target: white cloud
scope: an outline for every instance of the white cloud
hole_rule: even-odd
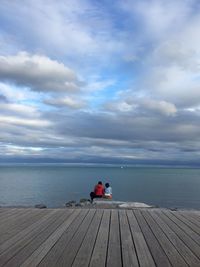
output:
[[[85,0],[77,0],[71,1],[67,0],[63,1],[61,0],[56,2],[52,0],[48,0],[48,6],[45,1],[35,1],[31,0],[23,3],[23,7],[20,5],[21,1],[7,2],[1,8],[4,15],[4,19],[12,25],[11,29],[15,26],[19,29],[17,36],[18,45],[24,49],[34,47],[34,51],[40,51],[60,58],[67,57],[79,67],[80,60],[87,68],[88,66],[84,63],[92,58],[99,62],[108,61],[109,54],[118,53],[124,46],[124,42],[117,30],[115,28],[115,24],[112,19],[114,18],[104,6],[97,2]],[[7,30],[15,36],[17,32],[13,33],[11,30]],[[24,39],[26,39],[26,43],[24,43]]]
[[[79,90],[79,83],[76,76],[74,72],[63,64],[49,58],[45,56],[39,55],[31,55],[25,52],[21,52],[14,56],[0,56],[0,80],[11,82],[19,86],[29,87],[31,89],[35,91],[58,91],[73,92]]]
[[[167,1],[163,0],[144,0],[142,1],[138,0],[134,1],[126,0],[121,3],[122,8],[127,12],[140,23],[141,30],[143,35],[143,39],[147,38],[150,39],[158,39],[162,38],[171,33],[171,29],[173,28],[173,32],[178,31],[184,27],[191,12],[191,8],[190,1],[177,0],[175,1],[171,0]]]
[[[28,105],[12,103],[1,103],[0,108],[0,113],[11,114],[17,115],[17,114],[22,116],[25,117],[39,117],[40,115],[40,113],[36,107]]]
[[[139,8],[141,7],[140,12],[145,20],[146,26],[151,33],[153,32],[156,36],[161,36],[166,35],[169,31],[170,33],[172,28],[178,29],[182,28],[185,24],[187,20],[185,19],[188,17],[190,10],[189,6],[187,5],[187,1],[167,1],[161,0],[163,1],[153,0],[150,4],[148,0],[144,6],[142,5],[142,1],[140,1]],[[147,7],[148,4],[148,9]]]
[[[13,116],[9,116],[3,115],[5,116],[0,116],[0,123],[4,123],[2,124],[2,128],[3,126],[4,128],[3,124],[7,125],[11,124],[20,126],[35,127],[35,128],[46,127],[51,125],[51,122],[47,120],[41,119],[33,119],[27,118],[29,119],[15,117]]]
[[[162,0],[140,1],[133,1],[126,0],[122,5],[126,11],[134,17],[140,26],[142,35],[138,34],[139,41],[143,47],[144,54],[142,57],[142,64],[141,66],[142,74],[134,84],[130,97],[140,96],[140,95],[168,103],[171,103],[177,110],[181,110],[195,107],[200,105],[200,73],[200,39],[199,35],[200,19],[199,12],[195,12],[199,7],[197,1],[189,0],[166,1]],[[173,107],[171,110],[175,110]]]
[[[80,109],[85,107],[86,106],[86,102],[84,101],[78,100],[71,97],[64,96],[66,97],[58,98],[53,98],[44,100],[44,103],[49,105],[61,107],[68,107],[74,109]]]
[[[136,106],[132,104],[128,103],[127,102],[122,100],[123,101],[115,101],[109,102],[105,104],[105,109],[109,111],[118,112],[118,111],[121,112],[129,112],[133,110]]]
[[[2,52],[0,59],[0,117],[1,139],[9,154],[13,155],[60,158],[77,160],[94,159],[106,160],[105,156],[111,160],[177,158],[192,158],[188,150],[198,148],[200,132],[199,121],[200,92],[199,88],[200,40],[199,34],[200,18],[199,14],[193,10],[193,0],[134,0],[116,1],[112,3],[85,0],[47,1],[24,1],[23,6],[17,1],[4,1],[0,8],[2,28],[0,35],[0,45]],[[77,77],[81,77],[85,81],[84,86]],[[13,54],[24,50],[29,52]],[[62,109],[54,108],[50,106],[61,107]],[[118,7],[123,6],[123,10]]]
[[[173,104],[165,101],[161,101],[150,99],[145,99],[141,101],[140,100],[140,105],[146,110],[152,111],[155,112],[168,116],[175,115],[177,111],[176,106]]]
[[[175,105],[172,103],[161,100],[154,99],[143,96],[144,97],[135,96],[137,95],[133,96],[127,97],[126,93],[124,92],[121,99],[114,101],[106,103],[105,108],[107,110],[115,112],[124,112],[131,113],[133,112],[138,114],[142,114],[146,113],[151,114],[149,113],[156,115],[156,114],[160,115],[169,116],[173,116],[177,113],[177,109]],[[127,91],[128,95],[129,91]]]
[[[150,94],[165,100],[165,101],[174,103],[177,107],[184,108],[189,107],[196,106],[200,104],[200,87],[199,85],[200,77],[199,73],[189,70],[185,70],[177,66],[166,66],[162,67],[158,67],[152,68],[151,75],[148,79],[144,80],[148,90],[145,92]]]
[[[199,7],[198,5],[195,11],[197,11],[189,17],[191,18],[188,18],[187,23],[178,34],[175,38],[181,42],[184,45],[185,49],[190,50],[197,52],[196,56],[200,57],[199,56],[200,46],[199,24],[200,26],[200,15],[198,11]]]
[[[102,77],[98,76],[91,76],[93,77],[89,77],[88,82],[88,83],[85,88],[88,92],[100,91],[115,85],[116,84],[116,80],[112,79],[103,79],[102,81]]]
[[[30,155],[35,156],[40,155],[43,150],[43,148],[37,147],[30,147],[20,146],[8,144],[8,145],[1,146],[1,149],[5,155],[14,156],[20,156],[18,155],[25,156]]]
[[[200,58],[199,57],[198,52],[195,48],[191,46],[190,48],[186,46],[181,39],[182,38],[178,37],[178,40],[169,40],[160,44],[155,50],[153,54],[154,65],[155,64],[159,64],[157,65],[164,66],[173,67],[175,66],[185,70],[193,71],[194,73],[199,71]]]

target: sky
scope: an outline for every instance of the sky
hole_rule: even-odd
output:
[[[196,0],[114,0],[56,0],[0,0],[0,163],[12,162],[21,163],[32,162],[63,163],[141,164],[200,166],[200,2]]]

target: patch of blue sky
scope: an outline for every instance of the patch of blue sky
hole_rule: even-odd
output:
[[[129,86],[129,82],[128,78],[126,79],[118,77],[118,79],[115,84],[109,86],[101,90],[94,91],[89,97],[89,106],[92,110],[96,110],[101,109],[104,104],[118,98],[119,92],[124,91],[122,90],[127,90]]]
[[[44,104],[42,100],[41,99],[39,100],[27,99],[20,102],[20,103],[25,105],[37,107],[36,108],[39,110],[46,112],[52,110],[52,108],[56,109],[52,106]]]
[[[121,30],[125,30],[129,29],[133,30],[134,29],[138,29],[138,24],[136,23],[138,18],[135,16],[127,16],[128,12],[134,12],[134,7],[137,5],[135,4],[139,1],[134,1],[134,3],[130,6],[131,8],[127,13],[127,9],[123,7],[127,6],[126,5],[126,1],[117,0],[113,1],[107,0],[93,0],[92,3],[95,6],[100,10],[102,10],[102,14],[109,16],[111,21],[112,21],[114,27],[120,31]]]
[[[8,38],[12,38],[13,49],[17,47],[16,51],[27,51],[31,53],[39,52],[44,53],[45,49],[40,47],[41,42],[40,37],[40,32],[37,27],[35,20],[34,14],[35,10],[29,10],[28,3],[29,2],[25,3],[24,7],[19,8],[20,4],[13,1],[3,1],[3,3],[0,3],[0,15],[1,13],[0,20],[1,30],[3,34],[4,38],[8,35]],[[10,45],[9,43],[8,41],[8,45]]]
[[[41,111],[46,112],[53,110],[56,110],[57,108],[57,107],[52,105],[48,105],[44,103],[44,99],[46,99],[48,94],[46,92],[45,94],[43,93],[34,92],[35,96],[34,98],[28,97],[20,101],[20,103],[25,105],[37,107],[36,108]],[[51,96],[49,93],[49,97]]]
[[[116,66],[116,70],[114,71],[109,70],[103,76],[103,78],[108,77],[112,77],[113,80],[115,80],[115,83],[104,89],[101,93],[103,95],[102,99],[109,100],[115,99],[119,97],[119,93],[132,89],[132,90],[136,90],[138,89],[137,84],[138,84],[142,74],[142,67],[136,67],[142,63],[138,62],[127,62],[123,61],[120,65]]]
[[[43,93],[35,92],[31,91],[28,87],[23,87],[15,85],[12,83],[0,83],[0,93],[5,96],[8,101],[8,102],[12,103],[21,104],[29,106],[33,106],[44,111],[50,110],[50,107],[44,104],[43,105],[43,101],[44,97],[47,97],[47,93]]]
[[[195,81],[200,81],[200,74],[198,73],[196,73],[192,75],[192,80]]]

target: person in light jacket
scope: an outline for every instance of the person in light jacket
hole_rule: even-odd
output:
[[[106,183],[105,186],[104,197],[110,199],[112,199],[112,189],[109,183]]]

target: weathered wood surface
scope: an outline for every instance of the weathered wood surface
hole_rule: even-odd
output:
[[[22,208],[0,208],[0,266],[15,267],[19,266],[24,267],[30,267],[37,266],[42,267],[69,266],[78,267],[91,266],[116,266],[131,267],[172,266],[177,267],[192,266],[190,267],[200,266],[200,212],[190,211],[173,211],[158,209],[150,210],[144,209],[126,210],[92,209],[47,209],[43,210]]]

